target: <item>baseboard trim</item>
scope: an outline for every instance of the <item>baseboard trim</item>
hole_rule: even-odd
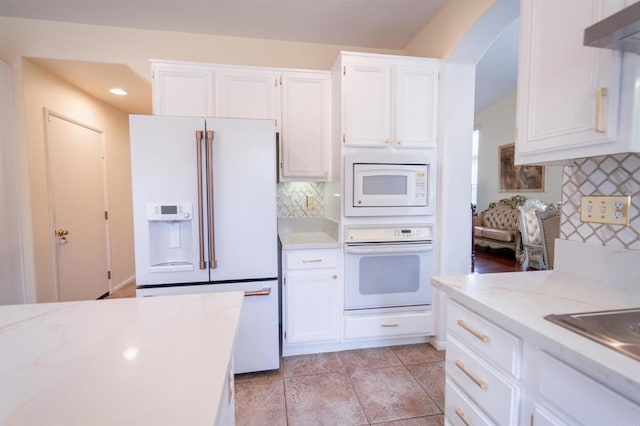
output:
[[[112,294],[117,291],[130,284],[135,282],[135,275],[133,275],[112,288],[108,294]]]

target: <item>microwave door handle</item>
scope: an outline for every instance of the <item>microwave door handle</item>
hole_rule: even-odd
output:
[[[197,161],[197,185],[198,207],[198,222],[199,244],[199,269],[206,269],[206,264],[204,246],[204,224],[203,195],[202,172],[202,149],[203,131],[199,130],[196,133]]]
[[[213,146],[214,132],[210,130],[206,130],[207,152],[207,197],[208,219],[209,256],[209,269],[216,269],[217,265],[215,254],[215,225],[214,202],[214,159]]]
[[[391,246],[388,245],[377,247],[368,246],[364,247],[360,246],[356,247],[347,245],[345,249],[345,253],[360,254],[383,254],[406,253],[411,253],[427,251],[432,251],[432,244],[417,244],[415,245]]]

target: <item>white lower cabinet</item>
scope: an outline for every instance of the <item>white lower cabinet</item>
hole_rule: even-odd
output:
[[[225,381],[223,391],[219,402],[215,425],[219,425],[230,426],[235,424],[235,399],[234,374],[233,361],[231,361],[228,366],[227,371],[227,377]]]
[[[424,336],[433,334],[433,316],[431,310],[419,310],[417,311],[412,311],[392,313],[364,314],[360,313],[354,314],[345,313],[344,320],[344,339],[380,338],[410,336]]]
[[[501,321],[500,325],[477,312],[453,300],[449,300],[447,306],[447,338],[445,414],[448,424],[461,425],[491,424],[506,425],[637,425],[640,418],[640,406],[607,386],[614,379],[594,363],[581,361],[579,370],[560,358],[569,356],[557,342],[530,335],[518,335]],[[593,374],[596,379],[585,373]]]
[[[328,249],[326,250],[288,250],[284,252],[283,319],[283,355],[288,355],[294,352],[298,354],[305,351],[300,346],[316,343],[325,343],[340,340],[341,298],[342,287],[338,267],[339,249]]]

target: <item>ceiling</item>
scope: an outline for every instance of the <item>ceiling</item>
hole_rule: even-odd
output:
[[[401,50],[421,31],[447,0],[55,0],[0,0],[0,15],[4,16],[133,28],[210,34],[374,48]],[[33,62],[66,80],[88,93],[127,113],[151,113],[151,83],[138,77],[124,65],[30,58]],[[487,64],[488,73],[478,73],[478,78],[486,78],[486,84],[478,79],[478,84],[487,90],[476,92],[477,103],[487,104],[484,92],[492,93],[491,86],[503,86],[513,78],[501,75],[504,65],[512,62],[513,54],[491,49],[493,61]],[[116,97],[106,91],[118,83],[129,88],[130,96]],[[506,42],[501,44],[495,43],[496,48],[513,49],[513,45]],[[507,65],[504,72],[513,74],[513,66]]]

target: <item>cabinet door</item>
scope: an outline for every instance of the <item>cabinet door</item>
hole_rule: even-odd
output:
[[[404,66],[395,66],[394,86],[395,90],[395,143],[397,147],[414,148],[422,148],[435,147],[437,134],[438,67],[434,65]]]
[[[296,178],[326,180],[329,175],[330,123],[331,106],[330,101],[330,73],[284,73],[282,80],[282,130],[280,135],[281,153],[281,180]]]
[[[219,71],[219,93],[220,97],[218,106],[221,116],[235,118],[272,119],[277,120],[276,127],[279,128],[279,90],[278,86],[279,74],[268,71],[237,69],[226,69]]]
[[[339,323],[341,316],[337,270],[333,269],[287,272],[285,279],[285,333],[286,343],[334,341],[339,339]]]
[[[391,119],[391,68],[386,62],[379,60],[366,60],[361,58],[352,62],[346,60],[343,69],[343,106],[344,110],[343,123],[343,138],[345,145],[356,146],[384,146],[391,143],[390,123]]]
[[[200,66],[159,64],[152,64],[152,83],[153,115],[169,115],[203,117],[215,115],[215,74],[212,68]]]
[[[518,102],[516,163],[525,163],[529,160],[538,161],[549,161],[603,154],[607,154],[607,145],[615,142],[617,135],[618,110],[621,56],[620,52],[583,46],[583,32],[586,27],[625,6],[623,1],[589,0],[577,2],[524,0],[521,9],[521,31],[518,88]]]

